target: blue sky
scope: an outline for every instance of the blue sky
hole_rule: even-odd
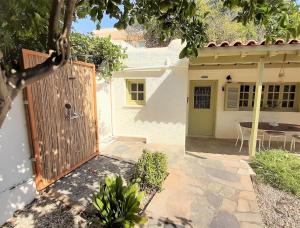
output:
[[[87,18],[78,20],[77,22],[73,23],[73,29],[78,32],[83,33],[89,33],[96,29],[96,23],[94,23],[88,16]],[[104,15],[101,25],[102,28],[112,28],[116,21],[115,19],[111,19],[106,15]],[[300,0],[297,0],[297,3],[300,4]]]
[[[78,20],[77,22],[73,23],[73,30],[74,30],[81,33],[89,33],[96,29],[96,23],[91,20],[90,17],[86,17],[88,18]],[[112,18],[110,18],[106,15],[105,14],[101,23],[101,28],[112,28],[113,26],[116,22],[116,20]]]

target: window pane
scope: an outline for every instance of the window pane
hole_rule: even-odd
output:
[[[268,96],[269,101],[270,100],[273,99],[273,93],[269,93]]]
[[[294,100],[295,96],[295,94],[293,93],[291,93],[289,98],[290,100]]]
[[[292,108],[293,108],[294,104],[294,102],[292,101],[289,102],[289,107]]]
[[[249,94],[247,93],[244,94],[244,99],[248,99],[249,98]]]
[[[137,93],[131,93],[131,100],[137,100]]]
[[[211,90],[211,87],[195,87],[194,90],[194,108],[197,109],[210,109]]]
[[[290,86],[286,85],[284,87],[284,92],[289,92],[289,87]]]
[[[288,99],[288,93],[284,93],[283,95],[283,99],[286,100]]]
[[[277,100],[279,99],[279,93],[275,93],[274,95],[274,99]]]
[[[281,86],[277,85],[275,87],[275,92],[279,92],[280,91],[280,87]]]
[[[131,86],[131,91],[137,91],[137,84],[136,83],[132,83]]]
[[[138,91],[144,91],[144,84],[139,83],[138,86]]]
[[[144,94],[142,93],[138,93],[138,100],[144,100]]]
[[[271,85],[269,86],[269,90],[267,91],[272,92],[274,91],[274,87],[275,86]]]
[[[290,93],[291,92],[295,92],[296,88],[296,86],[295,85],[291,85]]]
[[[282,107],[287,107],[287,101],[283,101],[282,103]]]
[[[249,92],[250,91],[250,87],[251,86],[247,85],[245,87],[245,92]]]

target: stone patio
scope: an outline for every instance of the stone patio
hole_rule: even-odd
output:
[[[249,167],[247,163],[246,148],[239,154],[237,153],[238,149],[234,147],[234,140],[201,139],[189,139],[186,154],[184,148],[177,146],[173,146],[146,144],[134,142],[115,142],[104,149],[101,153],[105,155],[114,156],[127,160],[131,160],[136,161],[141,154],[144,148],[166,152],[169,159],[169,175],[164,184],[164,190],[155,196],[146,211],[149,217],[149,222],[148,227],[157,227],[161,226],[166,227],[229,227],[233,228],[238,227],[263,227],[256,200],[256,195],[253,188],[249,173]]]

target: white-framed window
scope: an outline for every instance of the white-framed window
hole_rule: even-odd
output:
[[[292,85],[284,85],[282,101],[282,108],[293,108],[295,106],[296,96],[296,85],[290,84]]]
[[[271,84],[267,85],[267,100],[266,107],[271,108],[275,108],[280,106],[280,89],[281,85],[277,84]]]
[[[241,108],[248,108],[250,106],[251,100],[251,94],[253,90],[253,85],[249,84],[240,84],[240,89],[239,106]]]
[[[272,111],[299,111],[300,106],[298,105],[300,94],[300,83],[264,83],[262,88],[261,103],[261,110]],[[225,97],[225,110],[235,110],[239,111],[248,110],[252,110],[254,105],[255,97],[255,91],[256,87],[254,83],[241,82],[243,83],[232,83],[226,84]]]

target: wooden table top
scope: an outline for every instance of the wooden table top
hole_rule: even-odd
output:
[[[300,125],[295,124],[279,123],[278,122],[278,126],[272,126],[270,122],[259,122],[258,128],[259,130],[272,131],[276,131],[293,132],[300,132]],[[243,127],[247,128],[251,128],[252,126],[252,122],[242,122],[239,124]]]

